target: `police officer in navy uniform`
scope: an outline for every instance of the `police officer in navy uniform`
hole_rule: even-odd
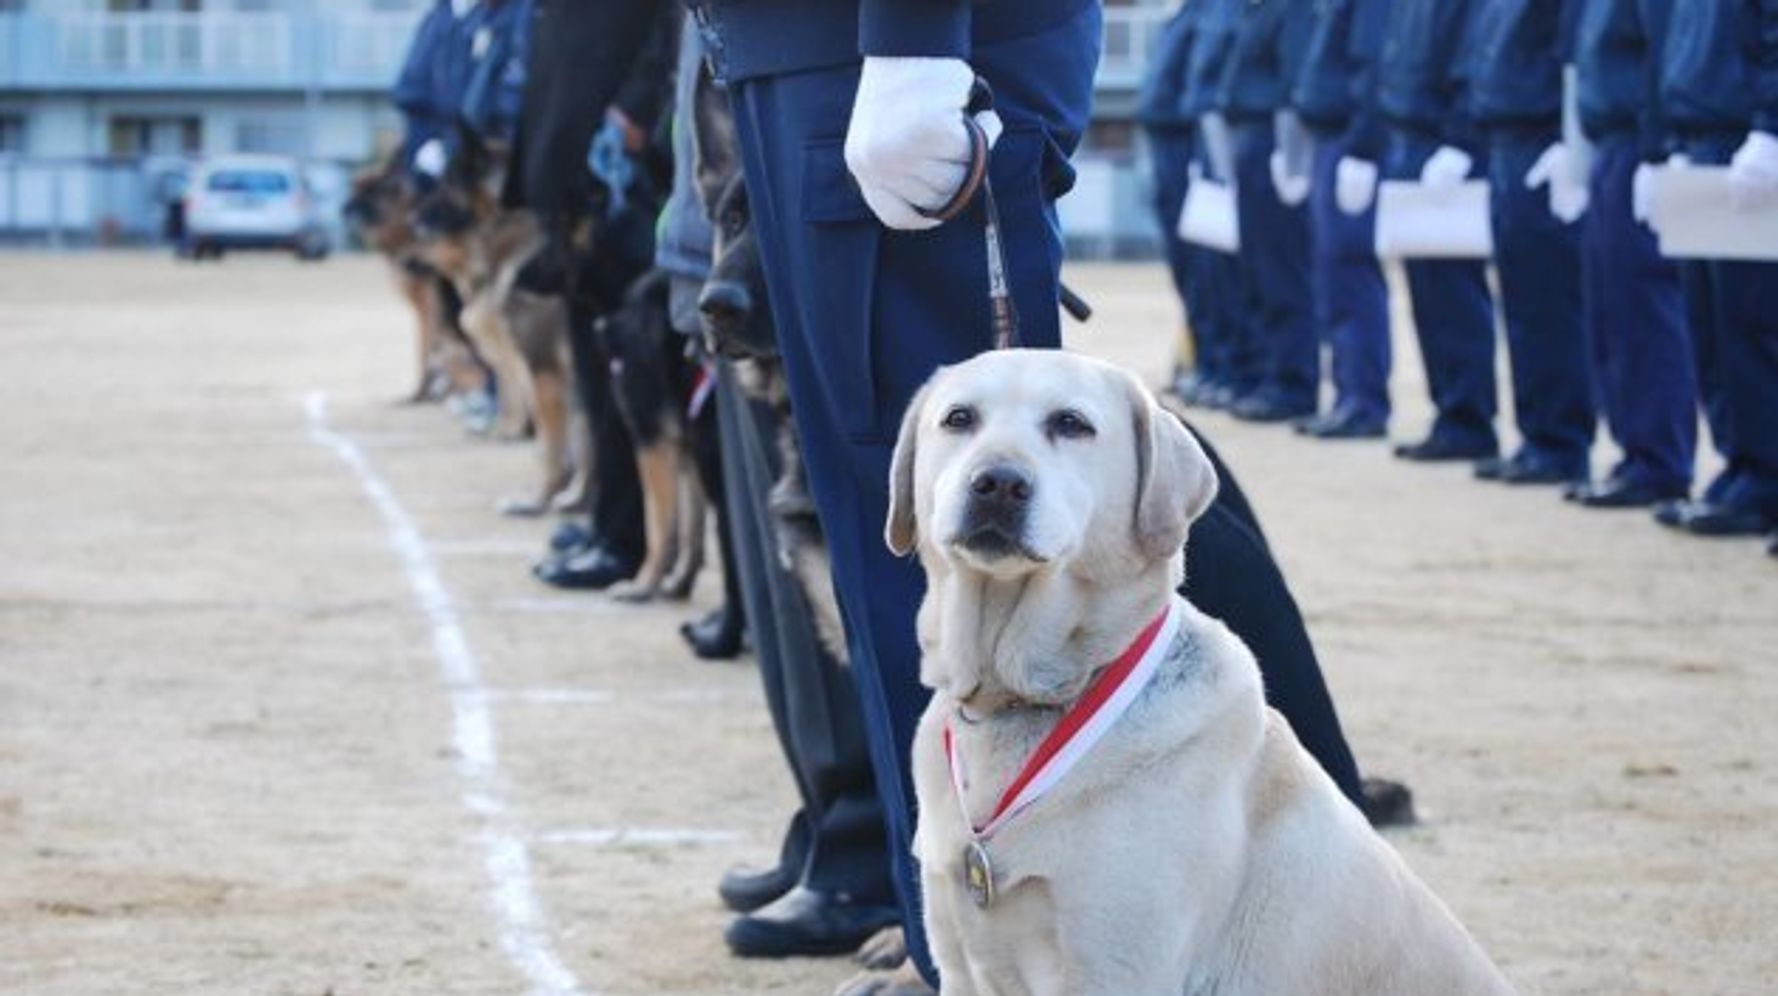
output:
[[[1199,248],[1174,236],[1189,186],[1194,145],[1193,120],[1181,110],[1189,61],[1203,0],[1183,0],[1163,28],[1154,49],[1138,99],[1136,115],[1144,130],[1151,170],[1152,202],[1170,276],[1184,309],[1188,334],[1194,334],[1202,306],[1198,264]],[[1193,340],[1190,351],[1195,360],[1194,369],[1185,369],[1183,352],[1172,389],[1183,398],[1195,397],[1207,373],[1200,344]]]
[[[1264,378],[1264,356],[1254,335],[1255,324],[1243,298],[1239,266],[1235,255],[1196,246],[1199,300],[1193,303],[1192,319],[1200,376],[1185,400],[1206,407],[1227,409],[1256,390]],[[1225,185],[1234,182],[1233,149],[1219,105],[1221,85],[1245,0],[1192,0],[1198,6],[1178,112],[1195,123],[1190,175],[1205,177]]]
[[[1698,400],[1678,266],[1661,255],[1654,233],[1635,215],[1633,186],[1639,167],[1662,159],[1664,128],[1660,122],[1656,68],[1673,0],[1584,0],[1576,37],[1578,109],[1594,158],[1582,225],[1583,302],[1592,376],[1607,425],[1624,456],[1603,480],[1574,489],[1568,496],[1583,506],[1595,508],[1639,508],[1685,497],[1691,488],[1697,440]]]
[[[1379,438],[1384,435],[1391,408],[1388,390],[1391,351],[1388,289],[1374,249],[1375,223],[1374,189],[1385,137],[1377,100],[1376,71],[1382,38],[1393,0],[1317,0],[1313,34],[1292,93],[1292,106],[1313,135],[1314,151],[1309,202],[1312,254],[1311,278],[1317,325],[1331,348],[1334,404],[1327,413],[1297,426],[1302,434],[1325,439]]]
[[[1257,422],[1285,422],[1315,414],[1320,378],[1320,351],[1310,280],[1310,239],[1308,219],[1308,136],[1293,118],[1281,118],[1313,31],[1313,0],[1249,0],[1243,5],[1219,90],[1218,104],[1229,124],[1233,141],[1241,250],[1239,256],[1243,292],[1263,358],[1263,378],[1257,387],[1230,409],[1236,417]]]
[[[1715,443],[1728,465],[1698,501],[1662,506],[1656,514],[1663,523],[1700,535],[1755,535],[1778,528],[1778,263],[1713,260],[1687,264],[1684,280],[1702,394]],[[1696,165],[1725,166],[1736,203],[1747,209],[1769,210],[1778,203],[1778,0],[1686,0],[1674,2],[1660,65],[1660,105],[1675,154]]]
[[[1468,55],[1473,67],[1468,94],[1471,114],[1485,136],[1494,241],[1521,448],[1507,458],[1486,459],[1476,466],[1477,477],[1512,484],[1570,484],[1585,479],[1597,418],[1588,377],[1582,321],[1579,218],[1585,198],[1578,151],[1563,142],[1564,68],[1570,53],[1578,0],[1480,0]]]
[[[1388,22],[1378,69],[1379,105],[1390,130],[1383,176],[1449,188],[1475,177],[1476,133],[1468,114],[1466,40],[1477,0],[1397,0]],[[1438,414],[1430,434],[1420,442],[1397,447],[1397,456],[1417,462],[1477,461],[1498,455],[1498,444],[1493,422],[1498,408],[1494,360],[1494,311],[1483,261],[1419,259],[1404,263],[1427,381]]]

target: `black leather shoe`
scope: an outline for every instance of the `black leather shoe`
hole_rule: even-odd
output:
[[[1477,462],[1473,468],[1473,474],[1476,479],[1486,481],[1499,481],[1505,477],[1511,464],[1510,459],[1497,456],[1491,456]]]
[[[1763,536],[1777,525],[1772,518],[1757,510],[1704,503],[1694,503],[1684,519],[1683,527],[1692,535],[1710,537],[1730,537]]]
[[[1371,827],[1378,829],[1410,826],[1417,822],[1417,815],[1414,808],[1412,792],[1405,784],[1380,778],[1366,778],[1361,782],[1362,810]]]
[[[1600,509],[1621,509],[1644,508],[1685,497],[1683,489],[1660,489],[1638,482],[1615,479],[1596,484],[1584,484],[1571,488],[1566,495],[1582,507]]]
[[[1568,485],[1585,477],[1584,467],[1539,456],[1529,456],[1522,454],[1507,462],[1498,479],[1502,483],[1513,485]]]
[[[540,581],[565,590],[603,590],[618,582],[631,578],[639,568],[638,561],[617,555],[604,546],[597,546],[576,554],[546,559],[533,567],[533,573]]]
[[[571,521],[560,524],[549,539],[549,550],[558,553],[565,553],[583,549],[594,540],[591,531],[580,522]]]
[[[1471,443],[1457,441],[1445,436],[1434,434],[1420,443],[1398,445],[1394,452],[1397,457],[1413,462],[1429,463],[1438,462],[1467,462],[1484,460],[1497,455],[1497,448],[1494,444]]]
[[[897,906],[857,904],[841,896],[819,892],[799,886],[767,905],[730,923],[724,937],[732,953],[739,957],[762,958],[850,954],[881,928],[900,922],[900,910]]]
[[[1696,503],[1686,498],[1680,498],[1660,503],[1653,508],[1653,516],[1657,523],[1670,528],[1683,528],[1690,511]]]
[[[1262,394],[1254,394],[1236,401],[1230,410],[1235,417],[1244,421],[1266,424],[1282,423],[1314,414],[1314,404],[1291,404],[1277,398]]]
[[[718,885],[718,893],[725,906],[736,913],[751,913],[777,900],[793,889],[797,882],[797,872],[781,864],[770,869],[762,870],[739,866],[725,873]]]
[[[1377,439],[1386,436],[1386,425],[1383,420],[1362,416],[1352,412],[1335,412],[1327,416],[1309,421],[1300,426],[1298,430],[1301,434],[1315,439],[1332,440]]]
[[[743,629],[739,612],[731,611],[727,604],[698,620],[681,624],[679,631],[697,657],[706,660],[731,660],[740,655],[743,644]]]
[[[1774,532],[1768,539],[1767,550],[1768,555],[1774,558],[1778,558],[1778,532]]]

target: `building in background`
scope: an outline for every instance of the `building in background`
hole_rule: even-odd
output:
[[[151,241],[158,237],[168,202],[181,194],[184,171],[198,157],[239,152],[290,154],[306,162],[319,199],[337,199],[351,170],[375,157],[400,127],[386,96],[414,26],[432,0],[0,0],[0,240],[80,244]],[[1100,109],[1079,161],[1080,183],[1063,208],[1075,249],[1095,256],[1146,251],[1154,244],[1131,113],[1145,60],[1166,7],[1164,0],[1107,0],[1106,49],[1100,76]]]

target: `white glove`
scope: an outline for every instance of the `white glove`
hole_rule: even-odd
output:
[[[1735,208],[1741,211],[1756,211],[1778,203],[1778,136],[1762,131],[1752,131],[1732,159],[1729,166],[1728,180]]]
[[[1272,183],[1280,201],[1288,207],[1298,207],[1308,199],[1310,193],[1311,179],[1307,174],[1293,175],[1283,149],[1272,152],[1269,162]]]
[[[940,223],[920,212],[941,210],[965,183],[972,154],[970,135],[962,117],[976,76],[968,64],[959,59],[866,57],[864,63],[845,143],[845,159],[869,208],[886,227],[904,230],[924,230]],[[991,110],[975,116],[993,146],[1001,131],[1000,120]]]
[[[1662,171],[1689,168],[1690,159],[1680,153],[1672,156],[1662,165],[1647,163],[1639,164],[1632,177],[1632,215],[1638,223],[1648,224],[1651,219],[1656,184]]]
[[[1362,215],[1371,208],[1375,201],[1379,182],[1379,170],[1376,164],[1370,161],[1345,155],[1340,159],[1336,167],[1335,198],[1340,211],[1350,216]]]
[[[1526,188],[1534,190],[1547,186],[1549,195],[1549,208],[1552,215],[1565,224],[1573,224],[1584,214],[1590,202],[1590,190],[1585,178],[1580,175],[1579,157],[1564,143],[1558,142],[1548,147],[1525,175]]]
[[[448,165],[448,154],[442,140],[434,137],[422,144],[416,151],[413,157],[414,168],[420,173],[435,178],[442,177]]]
[[[1420,182],[1433,190],[1446,193],[1453,192],[1468,179],[1474,166],[1473,156],[1453,146],[1446,145],[1438,148],[1423,166]]]

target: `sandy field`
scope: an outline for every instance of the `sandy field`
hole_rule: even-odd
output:
[[[542,589],[525,571],[548,526],[496,517],[494,501],[531,481],[529,449],[472,439],[437,409],[394,407],[411,370],[408,322],[375,260],[346,258],[315,267],[269,257],[193,267],[156,255],[0,255],[0,335],[8,381],[0,433],[0,992],[42,996],[828,992],[850,969],[844,960],[741,963],[725,955],[714,885],[724,867],[769,856],[792,799],[751,664],[694,663],[673,628],[712,603],[716,579],[706,575],[693,605],[632,608]],[[1208,415],[1200,421],[1242,475],[1306,610],[1361,765],[1414,786],[1426,823],[1390,839],[1460,914],[1527,994],[1771,994],[1778,986],[1778,571],[1754,544],[1671,537],[1639,515],[1579,512],[1550,495],[1471,483],[1465,469],[1404,467],[1375,444],[1315,444]],[[1075,268],[1070,279],[1100,310],[1075,344],[1161,376],[1177,319],[1158,266]],[[1398,356],[1399,439],[1424,430],[1417,356],[1404,336]]]

